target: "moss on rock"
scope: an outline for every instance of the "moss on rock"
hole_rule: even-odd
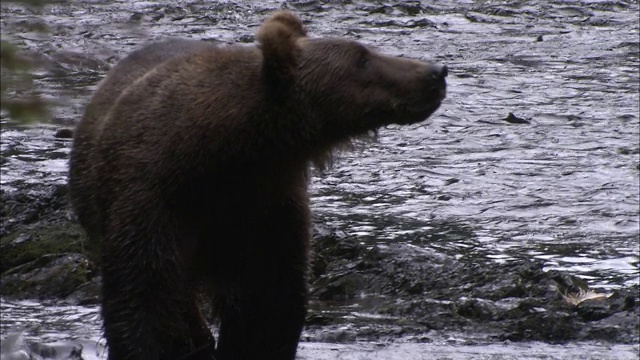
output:
[[[86,236],[80,226],[71,222],[63,224],[41,224],[31,227],[24,226],[18,228],[10,234],[0,239],[0,274],[4,274],[8,270],[15,267],[38,259],[47,254],[74,253],[86,254],[85,242]]]

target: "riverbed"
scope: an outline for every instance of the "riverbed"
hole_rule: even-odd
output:
[[[1,141],[2,191],[10,193],[45,184],[65,184],[70,140],[54,136],[58,129],[74,127],[93,90],[109,68],[133,49],[155,40],[176,37],[250,44],[258,24],[274,9],[287,8],[299,13],[312,36],[347,37],[373,46],[385,53],[446,64],[449,69],[447,98],[435,115],[425,122],[407,127],[392,126],[379,130],[377,142],[358,143],[352,151],[340,153],[331,169],[314,173],[311,189],[315,223],[355,236],[364,249],[402,246],[419,249],[487,269],[515,262],[540,261],[545,272],[558,271],[583,279],[592,290],[604,294],[638,289],[640,278],[639,238],[640,234],[639,5],[637,1],[363,1],[130,1],[83,0],[70,2],[58,1],[38,9],[2,2],[2,39],[17,45],[28,58],[34,59],[33,84],[40,96],[51,105],[47,125],[19,126],[3,112]],[[482,346],[461,357],[469,339],[447,343],[459,335],[440,334],[430,339],[436,343],[417,345],[412,337],[403,347],[412,354],[445,352],[430,358],[523,358],[527,346],[505,344],[504,351],[489,345],[486,355]],[[349,345],[329,345],[313,342],[302,346],[301,358],[386,358],[403,352],[388,344],[361,343],[352,354]],[[567,349],[595,359],[614,345],[567,345],[556,350],[552,345],[536,344],[543,349],[539,358],[571,358]],[[75,329],[59,329],[62,338],[95,338],[100,332],[99,316],[86,319],[89,335]],[[3,338],[10,330],[5,324],[32,323],[9,316],[18,310],[3,299]],[[611,358],[624,358],[638,347],[625,348]],[[25,333],[29,339],[39,339],[33,332]]]

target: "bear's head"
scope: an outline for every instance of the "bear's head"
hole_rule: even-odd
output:
[[[328,138],[335,139],[356,136],[389,124],[411,124],[425,120],[439,107],[446,94],[447,67],[405,58],[386,56],[369,47],[354,41],[337,38],[309,38],[300,20],[290,12],[277,12],[264,23],[256,35],[263,55],[263,71],[266,79],[278,85],[275,87],[289,92],[287,97],[293,97],[304,109],[309,117],[321,117],[322,130]]]

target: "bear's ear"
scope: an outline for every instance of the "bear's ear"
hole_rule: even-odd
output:
[[[297,44],[297,40],[307,35],[300,19],[292,13],[287,11],[279,11],[270,16],[262,25],[258,31],[256,37],[259,42],[263,57],[263,65],[265,74],[269,80],[284,83],[288,83],[294,79],[296,70],[298,63],[298,56],[300,49]]]

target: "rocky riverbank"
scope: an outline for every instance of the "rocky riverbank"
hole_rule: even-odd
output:
[[[312,291],[311,308],[307,323],[309,340],[337,342],[370,341],[411,337],[417,341],[428,342],[432,334],[451,332],[468,334],[470,339],[523,341],[536,340],[558,343],[589,340],[631,344],[638,343],[640,307],[637,287],[607,293],[589,290],[583,281],[571,275],[557,271],[544,271],[542,261],[522,260],[500,263],[478,263],[406,244],[369,246],[355,237],[317,225],[314,234],[315,255],[311,274]],[[0,196],[2,207],[2,237],[0,241],[0,295],[6,298],[56,299],[71,304],[96,304],[99,300],[100,269],[95,266],[83,232],[76,222],[69,206],[66,185],[31,185],[16,191],[1,191]]]

